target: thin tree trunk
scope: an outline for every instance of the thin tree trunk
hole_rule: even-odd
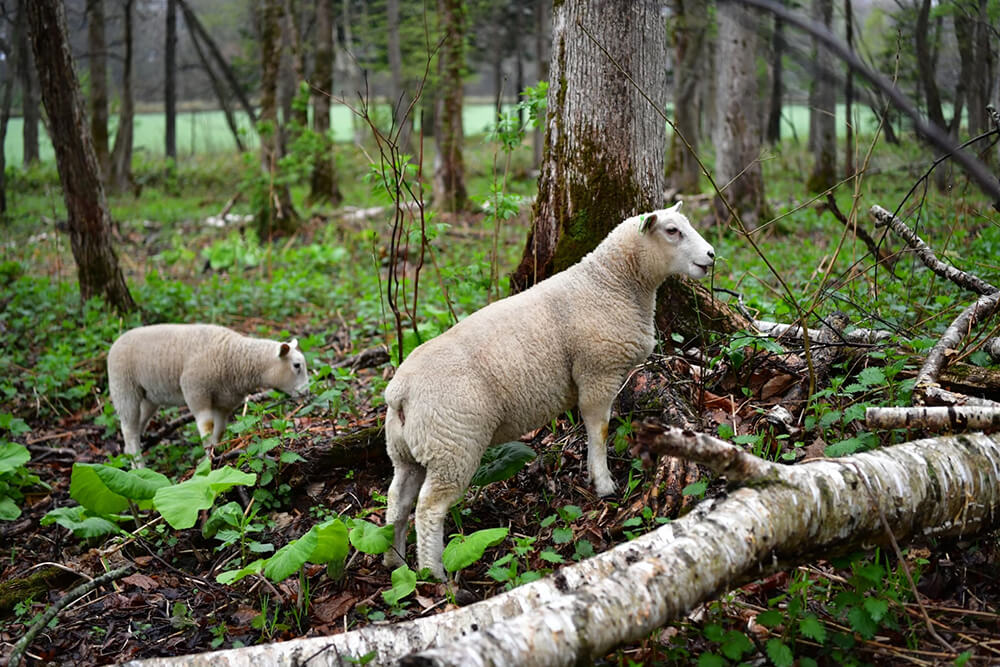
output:
[[[438,58],[440,82],[437,100],[435,138],[437,147],[433,183],[434,204],[440,211],[457,212],[465,210],[468,204],[468,196],[465,183],[463,148],[464,139],[463,124],[463,75],[465,67],[466,9],[464,0],[438,0],[443,42]]]
[[[333,92],[333,66],[334,62],[333,39],[333,25],[331,0],[316,0],[316,58],[313,73],[312,92],[313,114],[313,128],[319,139],[319,147],[314,159],[311,181],[310,201],[326,201],[336,206],[343,200],[337,181],[330,137],[331,119],[331,96]]]
[[[387,19],[387,47],[391,78],[390,103],[392,110],[393,126],[397,134],[396,143],[401,154],[413,155],[413,149],[411,137],[413,124],[411,109],[413,98],[405,85],[402,66],[402,54],[399,30],[399,0],[387,0],[386,5]]]
[[[813,48],[815,68],[810,97],[811,130],[817,134],[809,139],[813,155],[813,168],[806,184],[808,189],[814,192],[823,192],[835,185],[838,180],[838,173],[836,167],[836,96],[831,68],[825,64],[831,60],[827,53],[818,42],[814,39]],[[833,0],[812,0],[813,17],[816,22],[830,30],[833,14]]]
[[[709,24],[708,5],[698,0],[673,0],[675,18],[673,28],[676,47],[673,110],[674,123],[677,131],[670,135],[669,159],[666,172],[672,187],[683,193],[696,193],[700,191],[701,169],[696,158],[699,144],[699,89],[704,79],[704,57]]]
[[[123,277],[110,238],[110,217],[78,82],[74,73],[73,61],[66,35],[66,23],[62,0],[33,0],[28,3],[28,28],[39,74],[41,93],[51,128],[51,135],[67,210],[71,247],[77,264],[79,284],[82,300],[100,296],[119,311],[129,311],[136,307]]]
[[[670,429],[659,435],[651,429],[640,437],[652,451],[703,463],[732,483],[751,482],[696,506],[689,514],[627,543],[493,598],[447,613],[393,625],[370,626],[341,634],[190,656],[142,661],[143,667],[195,667],[299,664],[304,655],[312,666],[339,665],[372,653],[371,665],[569,665],[595,662],[619,645],[640,640],[665,623],[678,619],[701,603],[777,569],[889,542],[887,530],[900,542],[919,536],[975,536],[1000,526],[1000,438],[977,434],[926,439],[854,456],[789,466],[766,462],[708,436]]]
[[[95,153],[102,179],[106,179],[109,173],[110,164],[108,122],[108,98],[104,0],[87,0],[87,13],[90,87],[90,129]]]
[[[761,164],[759,158],[762,144],[761,117],[759,110],[759,88],[756,75],[755,56],[758,50],[758,14],[735,2],[722,2],[717,5],[718,31],[717,61],[716,120],[714,138],[716,150],[716,183],[724,189],[724,195],[730,206],[738,212],[746,228],[753,229],[760,223],[766,208]],[[730,218],[729,207],[717,195],[714,205],[717,221],[727,225]]]
[[[15,36],[16,42],[12,45],[3,40],[3,54],[6,58],[8,65],[5,69],[5,76],[0,87],[0,143],[0,225],[6,224],[7,199],[6,194],[6,177],[5,173],[6,165],[6,140],[13,99],[13,92],[17,71],[20,66],[19,60],[20,52],[19,46],[20,38]],[[14,26],[15,32],[23,32],[24,20],[23,2],[18,4],[17,12],[14,19]]]
[[[784,22],[779,17],[774,17],[774,22],[771,45],[771,82],[770,101],[768,107],[768,115],[766,140],[771,144],[777,144],[781,138],[781,123],[783,88]]]
[[[854,176],[856,171],[855,162],[854,129],[853,106],[854,98],[853,69],[848,65],[845,74],[845,169],[844,175],[849,178]],[[853,9],[852,0],[844,0],[845,26],[847,48],[852,51],[854,40]]]
[[[548,31],[549,21],[547,20],[549,9],[551,5],[547,0],[536,0],[534,7],[535,29],[535,53],[538,81],[548,81],[549,73],[549,61],[548,48],[549,40],[546,39]],[[532,134],[533,156],[533,168],[539,168],[542,162],[544,147],[544,135],[542,127],[534,127]]]
[[[176,57],[177,35],[177,0],[167,0],[166,11],[166,35],[164,55],[165,76],[164,81],[165,137],[165,153],[166,157],[176,161],[177,155],[176,132],[176,78],[177,66]]]
[[[553,13],[553,44],[546,116],[546,147],[533,214],[533,225],[519,265],[511,278],[511,289],[518,292],[578,261],[607,235],[614,226],[632,214],[661,208],[664,188],[665,124],[661,115],[666,103],[666,33],[658,2],[651,0],[610,4],[599,0],[557,3]],[[573,92],[587,90],[586,95]]]
[[[208,75],[210,82],[221,107],[239,153],[245,152],[246,148],[241,135],[240,129],[231,106],[229,97],[206,55],[203,47],[201,34],[191,30],[190,38],[202,67]]]
[[[259,202],[255,214],[258,237],[263,240],[291,234],[297,227],[297,215],[292,206],[289,188],[279,178],[279,161],[281,157],[281,127],[278,119],[277,94],[281,55],[281,23],[284,10],[281,0],[262,0],[257,8],[261,56],[261,91],[259,124],[261,128],[261,159],[264,176],[269,182],[265,193],[266,201]]]
[[[21,28],[15,31],[17,68],[21,86],[23,126],[22,131],[23,152],[22,163],[26,167],[39,161],[39,124],[41,119],[39,109],[39,99],[35,66],[27,31],[23,28],[24,24],[23,14],[21,7],[30,0],[19,0],[17,8],[22,17],[18,20]]]
[[[125,192],[132,188],[133,180],[131,168],[134,132],[134,103],[132,83],[133,57],[133,16],[134,0],[124,0],[123,5],[124,39],[124,52],[121,101],[118,126],[110,159],[110,175],[108,181],[111,189],[118,192]]]

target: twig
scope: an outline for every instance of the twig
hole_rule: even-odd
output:
[[[840,209],[832,192],[828,192],[826,199],[828,208],[835,218],[846,228],[854,233],[856,237],[860,238],[865,244],[877,263],[885,265],[891,275],[895,278],[894,266],[898,258],[898,254],[891,254],[881,249],[865,228],[857,224],[852,224],[847,217]]]
[[[106,573],[73,589],[46,610],[32,625],[15,645],[11,653],[8,663],[9,667],[17,667],[24,652],[40,631],[64,608],[71,603],[103,585],[121,578],[134,569],[134,565],[130,564]]]
[[[649,421],[644,421],[636,433],[637,446],[660,455],[674,456],[699,463],[709,468],[717,474],[726,476],[728,480],[735,482],[778,480],[781,476],[781,471],[777,465],[746,453],[740,448],[707,434],[673,427],[668,427]]]
[[[922,240],[900,219],[879,205],[873,205],[870,210],[876,221],[876,226],[887,226],[905,241],[914,251],[923,263],[936,274],[947,279],[964,288],[981,295],[997,293],[998,288],[988,283],[977,276],[941,262],[927,244]]]

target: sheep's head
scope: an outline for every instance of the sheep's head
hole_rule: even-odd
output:
[[[715,262],[714,248],[702,238],[684,215],[679,212],[681,201],[669,208],[656,211],[640,216],[639,232],[648,237],[651,251],[660,269],[664,270],[664,275],[685,275],[697,279],[705,277]]]
[[[268,372],[269,385],[292,396],[304,395],[308,390],[309,384],[305,357],[298,347],[297,339],[293,339],[289,342],[283,342],[279,345],[277,357]]]

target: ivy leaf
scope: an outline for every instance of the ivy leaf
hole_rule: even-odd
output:
[[[382,596],[385,602],[391,606],[395,606],[405,597],[411,594],[416,589],[416,573],[404,564],[394,569],[391,575],[391,581],[392,585],[390,589],[382,592]]]
[[[358,550],[368,554],[382,554],[389,550],[392,544],[394,528],[390,525],[381,527],[362,519],[355,519],[349,532],[349,542]]]
[[[484,486],[490,483],[509,479],[522,469],[527,463],[535,458],[536,454],[532,448],[520,441],[511,441],[488,448],[482,457],[480,465],[471,481],[471,485],[478,486]]]
[[[500,542],[508,535],[508,528],[502,527],[500,528],[486,529],[477,531],[467,536],[460,535],[453,537],[443,551],[442,558],[445,569],[450,572],[455,572],[468,566],[480,559],[487,548]]]

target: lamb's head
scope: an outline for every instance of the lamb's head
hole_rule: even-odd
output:
[[[265,380],[268,387],[277,389],[292,396],[297,396],[307,393],[309,384],[305,357],[298,347],[297,339],[293,339],[289,342],[283,342],[279,344],[276,356],[271,358],[265,373]]]
[[[639,231],[647,240],[647,256],[657,267],[652,270],[662,271],[664,275],[684,275],[697,279],[705,277],[715,262],[714,248],[704,240],[680,211],[681,201],[669,208],[655,211],[639,216]]]

